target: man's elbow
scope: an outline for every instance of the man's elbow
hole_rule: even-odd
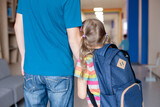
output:
[[[68,34],[68,38],[70,42],[75,42],[79,41],[80,37],[80,33],[79,28],[69,28],[71,29],[67,29]]]
[[[15,22],[14,27],[15,32],[16,32],[18,28],[18,24],[16,23]]]

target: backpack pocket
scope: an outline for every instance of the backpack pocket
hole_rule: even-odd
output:
[[[104,99],[99,101],[102,101],[100,102],[101,106],[102,107],[117,107],[116,99],[116,95],[106,95],[102,93],[101,92],[101,96],[100,94],[101,99]]]
[[[142,90],[141,82],[139,81],[138,81],[135,83],[131,82],[126,84],[118,89],[116,94],[118,102],[118,107],[143,107],[143,103]]]

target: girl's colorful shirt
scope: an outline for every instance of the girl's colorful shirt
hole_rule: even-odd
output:
[[[94,67],[93,62],[93,55],[88,55],[85,59],[85,60],[87,63],[87,70],[84,75],[84,79],[86,80],[91,93],[94,95],[96,102],[98,106],[99,107],[100,107],[100,92],[98,80]],[[82,68],[80,62],[80,60],[78,60],[77,65],[76,67],[74,76],[79,77],[77,78],[82,78]],[[87,96],[87,100],[89,107],[93,107],[92,103],[91,102],[88,95]]]

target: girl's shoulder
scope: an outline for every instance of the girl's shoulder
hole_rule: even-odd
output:
[[[88,55],[83,59],[88,63],[93,62],[93,55],[91,54],[89,55]]]

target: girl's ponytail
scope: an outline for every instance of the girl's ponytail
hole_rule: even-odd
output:
[[[111,43],[111,39],[109,35],[106,33],[104,40],[104,46],[106,44],[110,44]]]
[[[80,50],[79,53],[80,51],[79,58],[80,56],[80,61],[82,69],[82,77],[83,77],[86,71],[86,61],[85,57],[88,55],[93,53],[94,49],[92,49],[86,44],[88,44],[87,41],[87,37],[85,37],[83,36],[81,40],[80,46]]]

